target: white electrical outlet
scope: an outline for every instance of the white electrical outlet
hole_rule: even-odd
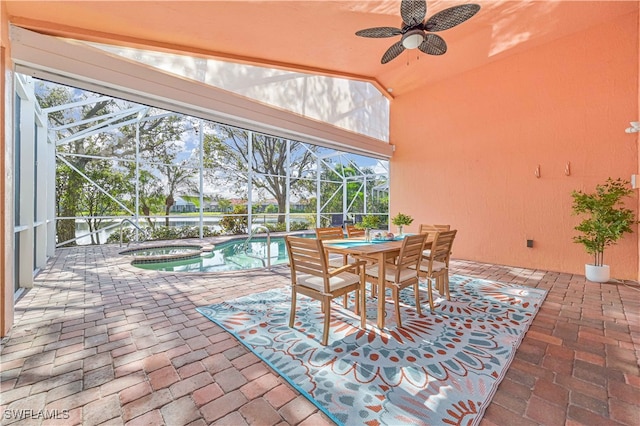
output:
[[[633,189],[637,189],[640,182],[639,175],[634,174],[632,175],[631,176],[631,185]]]

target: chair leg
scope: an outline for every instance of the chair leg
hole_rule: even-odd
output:
[[[392,290],[394,303],[395,307],[396,321],[398,325],[398,327],[402,327],[401,318],[400,308],[399,297],[399,292],[398,287],[394,286]]]
[[[443,277],[443,284],[446,295],[446,299],[449,301],[451,300],[450,296],[450,292],[449,279],[448,270],[446,270],[446,274]]]
[[[418,314],[418,315],[422,315],[420,303],[419,290],[419,282],[416,282],[414,285],[415,300],[416,310]]]
[[[366,288],[364,288],[358,293],[360,293],[360,297],[359,302],[356,303],[360,303],[360,312],[359,314],[361,318],[361,328],[366,331]]]
[[[343,306],[344,308],[348,308],[348,300],[349,294],[347,293],[345,293],[343,297]],[[348,264],[347,257],[349,255],[343,255],[343,265],[344,265]],[[356,308],[358,303],[356,298]]]
[[[359,295],[360,297],[360,292],[357,288],[355,291],[355,306],[354,311],[356,315],[359,315],[360,313],[360,300]],[[348,294],[345,294],[345,299],[347,298]]]
[[[324,314],[324,320],[322,340],[321,342],[323,346],[326,346],[328,341],[329,326],[330,320],[331,309],[330,308],[330,299],[325,298],[324,297],[322,303],[324,304],[322,305],[327,307],[326,311]]]
[[[427,276],[428,293],[429,303],[431,312],[433,313],[434,307],[433,298],[432,283],[432,279],[428,277]]]
[[[355,303],[360,305],[359,314],[361,318],[361,329],[366,330],[366,290],[365,267],[358,267],[358,273],[360,277],[360,289],[356,293],[356,299]]]
[[[294,321],[295,321],[296,303],[297,296],[295,290],[292,290],[291,299],[291,306],[289,323],[289,327],[293,329]]]

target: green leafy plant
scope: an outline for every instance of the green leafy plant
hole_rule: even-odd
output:
[[[247,207],[246,205],[235,205],[232,213],[237,216],[225,216],[220,220],[219,224],[223,229],[226,233],[233,234],[246,234],[248,230]]]
[[[378,216],[372,215],[368,215],[363,217],[361,222],[355,224],[355,227],[361,229],[374,229],[378,227],[380,222],[380,218]]]
[[[291,231],[297,231],[304,230],[312,228],[307,221],[291,221],[289,227]],[[286,223],[265,223],[264,225],[272,232],[282,232],[286,231]]]
[[[397,226],[408,225],[412,223],[414,219],[410,216],[399,212],[397,215],[392,218],[392,223]]]
[[[172,227],[161,226],[156,228],[148,227],[143,228],[147,236],[147,241],[160,240],[187,239],[188,238],[199,238],[200,235],[198,226]],[[122,242],[127,243],[137,241],[140,236],[136,234],[136,229],[132,227],[122,229]],[[212,237],[221,235],[221,232],[210,226],[203,226],[203,237]],[[108,236],[107,243],[116,243],[120,242],[120,232],[113,232]]]
[[[632,210],[622,206],[622,200],[634,193],[629,187],[629,182],[621,179],[614,180],[609,177],[605,184],[597,185],[594,193],[586,193],[579,191],[572,191],[573,203],[572,207],[574,215],[586,215],[587,217],[574,228],[582,234],[574,237],[573,241],[583,245],[587,253],[594,256],[594,265],[603,266],[603,254],[606,247],[614,244],[626,233],[632,233],[631,225],[638,223]]]

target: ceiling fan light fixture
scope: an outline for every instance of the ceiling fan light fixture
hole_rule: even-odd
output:
[[[401,41],[404,48],[409,49],[414,49],[418,47],[424,40],[425,36],[423,31],[418,29],[413,29],[415,30],[411,30],[404,34]]]

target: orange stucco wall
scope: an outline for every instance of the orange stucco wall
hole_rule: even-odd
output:
[[[637,136],[624,133],[630,122],[638,119],[638,51],[639,45],[637,12],[518,54],[493,62],[489,65],[448,79],[395,99],[391,107],[391,142],[397,146],[391,164],[391,213],[404,212],[416,218],[411,228],[415,231],[419,223],[448,223],[459,230],[453,257],[501,264],[581,274],[591,259],[572,239],[578,218],[571,214],[571,190],[576,189],[591,190],[608,177],[629,179],[639,169]],[[613,279],[638,279],[638,228],[605,252],[605,263],[610,264]],[[638,209],[637,191],[629,206]],[[526,248],[526,239],[534,239],[534,248]],[[539,165],[540,178],[533,174]],[[564,175],[568,163],[571,175]]]

